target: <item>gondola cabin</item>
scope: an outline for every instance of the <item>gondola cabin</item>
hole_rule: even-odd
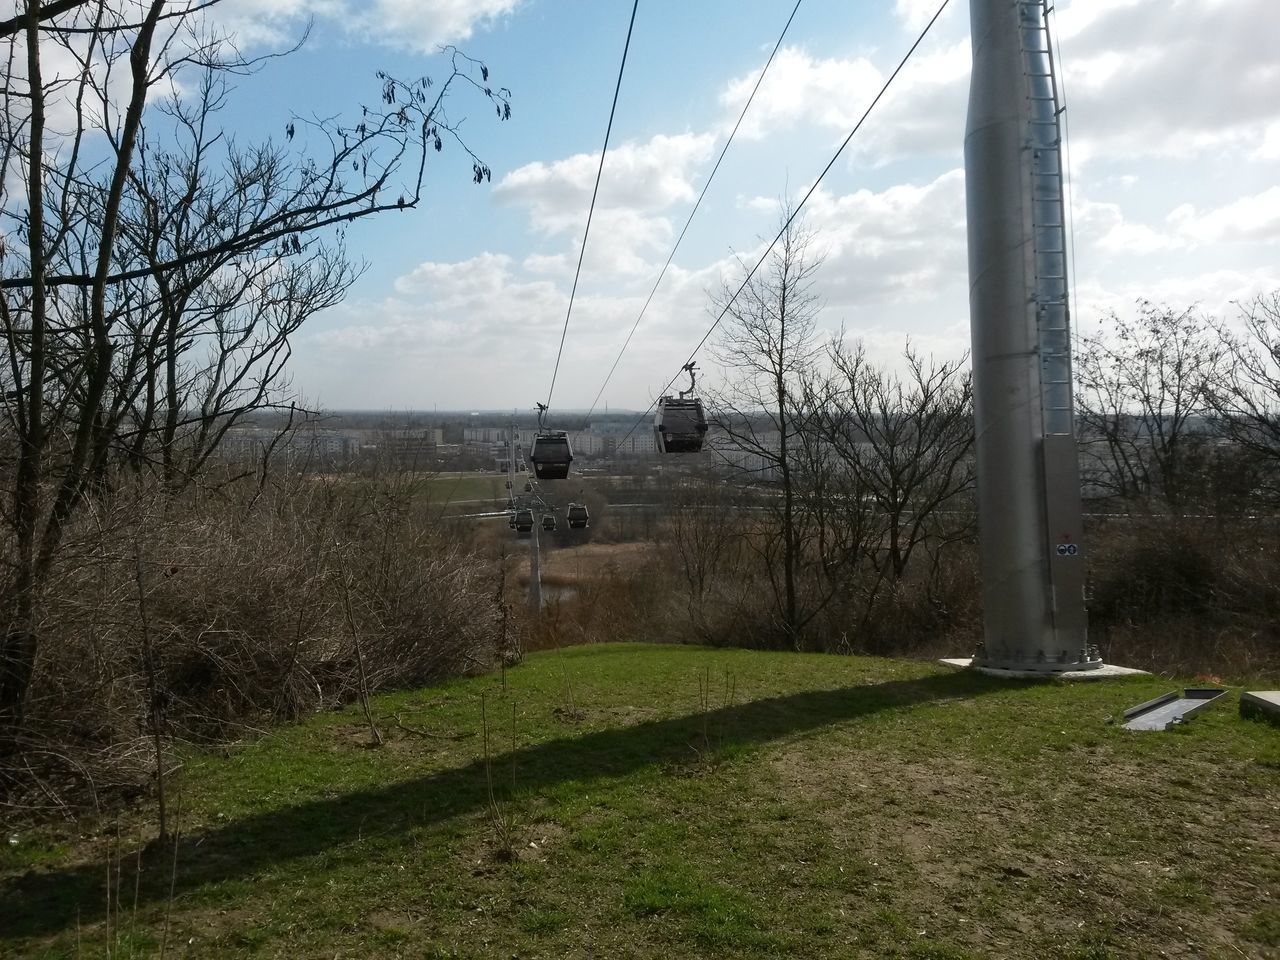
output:
[[[589,523],[589,511],[585,505],[574,503],[570,503],[567,508],[566,513],[566,517],[570,529],[584,529],[588,527]]]
[[[514,524],[518,533],[528,533],[532,532],[534,524],[534,516],[532,510],[528,509],[521,509],[514,514]]]
[[[682,398],[667,396],[660,399],[657,406],[654,423],[656,448],[662,454],[684,454],[700,452],[703,448],[708,426],[701,400],[697,398]]]
[[[545,531],[555,531],[557,527],[557,520],[554,514],[547,514],[542,517],[542,529]]]
[[[568,477],[570,465],[573,458],[568,435],[563,431],[547,431],[536,434],[528,458],[533,467],[536,478],[540,480],[562,480]]]

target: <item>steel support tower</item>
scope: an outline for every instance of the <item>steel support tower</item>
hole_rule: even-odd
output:
[[[540,561],[539,517],[535,516],[530,538],[530,561],[528,605],[535,614],[542,612],[543,603]],[[516,503],[516,485],[518,478],[516,467],[519,451],[519,433],[517,423],[513,420],[508,427],[508,500]],[[522,498],[532,510],[532,498]]]
[[[971,0],[973,67],[964,146],[979,517],[985,634],[972,666],[988,670],[1046,674],[1091,670],[1103,664],[1088,640],[1080,481],[1074,422],[1060,103],[1044,0]]]

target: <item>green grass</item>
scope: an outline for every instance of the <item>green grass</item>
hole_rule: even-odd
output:
[[[1150,678],[1098,683],[1008,683],[905,661],[615,644],[539,654],[509,673],[506,692],[495,675],[375,699],[388,742],[374,750],[357,711],[334,712],[227,750],[189,755],[169,797],[183,828],[175,873],[167,850],[138,847],[155,832],[142,811],[100,822],[16,833],[0,864],[0,956],[151,956],[166,948],[181,956],[694,957],[1104,958],[1277,956],[1280,948],[1280,731],[1236,716],[1234,698],[1169,734],[1129,734],[1106,720],[1175,684]],[[492,730],[487,779],[481,736],[481,700]],[[582,718],[563,710],[566,669]],[[431,737],[405,733],[393,716]],[[699,691],[710,679],[710,710]],[[501,849],[509,829],[515,856]]]
[[[506,475],[491,472],[443,473],[430,477],[426,482],[426,489],[433,504],[440,504],[481,500],[505,500],[508,492],[505,486]],[[520,490],[523,490],[523,478],[518,476]]]

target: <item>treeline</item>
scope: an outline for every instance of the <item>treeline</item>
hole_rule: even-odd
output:
[[[725,385],[707,398],[721,440],[713,450],[725,483],[695,477],[673,488],[669,529],[670,565],[682,574],[683,622],[699,641],[849,652],[918,653],[978,622],[974,551],[972,390],[965,359],[937,360],[907,344],[897,369],[873,362],[860,344],[840,333],[824,342],[816,332],[823,305],[815,286],[822,259],[814,253],[815,236],[794,220],[760,270],[745,280],[734,278],[713,301],[725,315],[715,349]]]
[[[822,305],[814,283],[822,259],[813,255],[815,237],[793,224],[769,259],[738,296],[727,286],[715,307],[727,309],[717,348],[726,386],[708,400],[726,441],[716,452],[726,484],[704,475],[673,485],[667,536],[670,568],[678,572],[681,634],[714,643],[742,643],[816,650],[911,654],[969,653],[981,636],[971,388],[966,361],[930,358],[908,343],[899,362],[879,365],[842,332],[824,342],[815,334]],[[1280,560],[1276,510],[1280,462],[1280,293],[1256,297],[1228,319],[1142,301],[1132,316],[1109,315],[1076,345],[1077,422],[1086,499],[1093,639],[1110,659],[1158,669],[1243,675],[1280,669],[1280,645],[1275,636]]]

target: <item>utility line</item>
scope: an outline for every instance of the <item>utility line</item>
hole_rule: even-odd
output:
[[[946,8],[951,0],[944,0],[928,22],[834,154],[738,287],[684,363],[692,362],[726,315],[731,307],[807,203],[820,184],[915,52]],[[624,436],[621,443],[625,443],[638,426],[645,420],[657,401],[653,400]],[[684,368],[683,363],[680,369],[667,383],[659,395],[665,396]]]
[[[587,418],[593,413],[619,364],[677,252],[729,148],[733,141],[758,90],[786,35],[803,0],[797,0],[753,88],[706,181],[649,294],[590,407]]]
[[[550,387],[548,391],[546,407],[550,407],[558,372],[580,275],[602,173],[626,62],[639,0],[634,0],[632,11],[614,93],[603,145],[576,269]]]

